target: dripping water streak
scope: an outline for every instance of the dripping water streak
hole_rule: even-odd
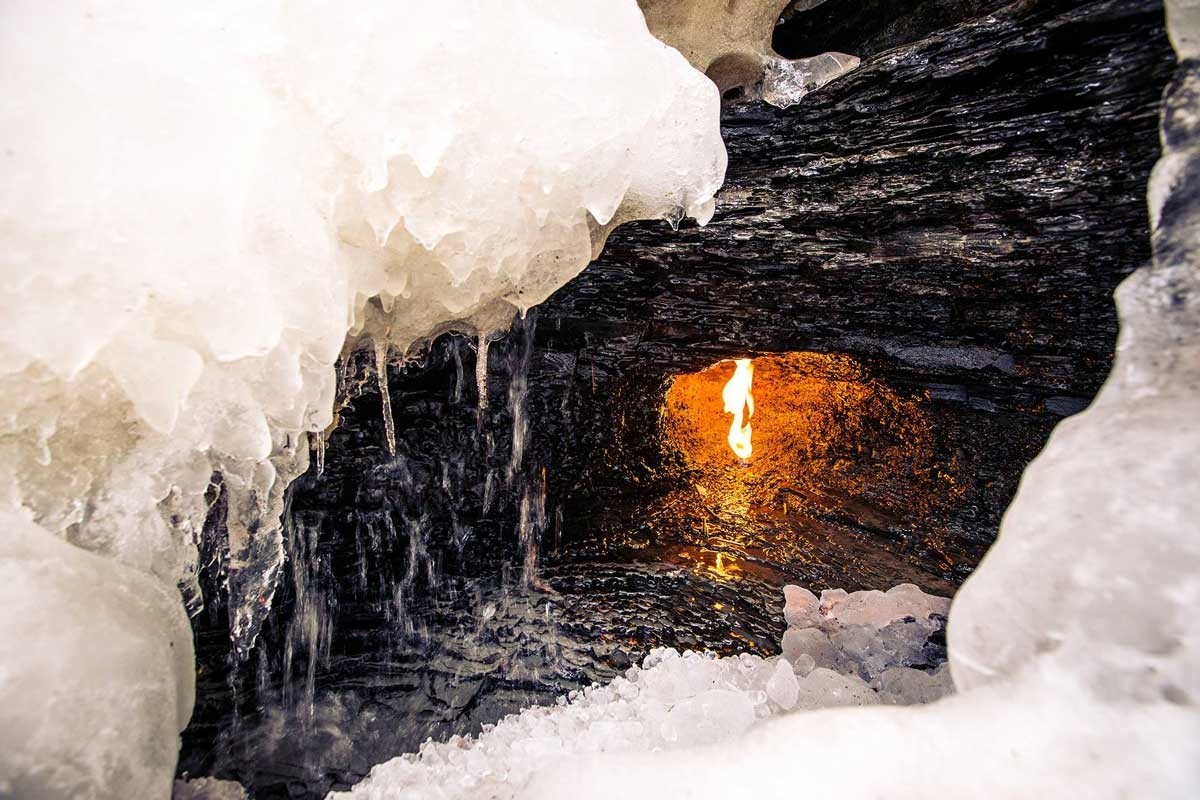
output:
[[[507,483],[511,486],[522,468],[529,432],[529,422],[526,407],[526,400],[528,392],[528,378],[536,320],[535,312],[530,312],[521,323],[522,342],[516,361],[512,366],[512,376],[509,389],[509,402],[512,419],[512,449],[506,473]]]
[[[539,586],[537,574],[538,554],[541,534],[545,526],[545,480],[544,475],[531,479],[524,486],[520,503],[520,513],[518,529],[519,544],[522,550],[522,582],[527,586]]]

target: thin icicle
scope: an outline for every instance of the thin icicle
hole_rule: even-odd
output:
[[[476,366],[476,379],[478,394],[478,406],[481,411],[486,409],[488,405],[487,382],[488,352],[490,341],[487,333],[481,333],[478,338]]]
[[[396,452],[396,435],[388,382],[387,369],[388,343],[375,340],[375,357],[377,377],[381,399],[383,419],[388,453],[394,456]]]
[[[317,431],[313,432],[309,432],[310,441],[315,452],[316,466],[316,474],[318,477],[323,474],[325,466],[325,450],[326,444],[325,439],[325,435],[323,431]]]
[[[462,340],[458,336],[452,338],[452,353],[455,364],[456,373],[456,377],[452,402],[456,405],[461,402],[462,398],[464,379],[464,372],[460,345]]]

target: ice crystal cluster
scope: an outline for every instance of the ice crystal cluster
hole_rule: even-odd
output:
[[[217,472],[229,497],[229,571],[236,641],[245,649],[270,603],[282,552],[279,518],[285,487],[307,463],[307,434],[330,426],[338,354],[370,338],[399,354],[415,341],[447,328],[482,332],[500,327],[584,268],[616,224],[633,218],[708,219],[725,167],[715,86],[649,33],[634,0],[372,3],[352,11],[322,0],[183,4],[14,1],[0,10],[0,137],[5,176],[0,189],[0,506],[70,542],[113,559],[114,580],[98,582],[97,605],[120,586],[117,563],[148,573],[198,606],[195,543],[207,511],[205,492]],[[0,696],[8,697],[14,683],[0,675]]]
[[[820,598],[797,586],[785,587],[787,628],[782,656],[767,659],[747,654],[720,659],[711,654],[660,648],[608,685],[592,687],[559,699],[558,706],[531,708],[505,719],[476,738],[455,737],[444,743],[426,742],[419,753],[400,757],[375,767],[368,778],[345,793],[332,793],[329,800],[462,800],[518,797],[535,774],[552,764],[573,763],[592,754],[655,753],[734,740],[766,717],[839,706],[896,705],[931,702],[953,690],[947,667],[933,664],[945,656],[927,641],[941,626],[950,600],[924,594],[915,586],[903,585],[886,592],[824,591]]]

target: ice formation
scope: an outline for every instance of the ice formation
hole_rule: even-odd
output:
[[[0,281],[0,509],[20,510],[44,531],[153,576],[197,609],[196,542],[208,509],[205,495],[216,475],[229,501],[229,574],[233,635],[244,652],[270,604],[283,552],[279,516],[287,483],[307,466],[308,437],[331,424],[338,354],[371,340],[400,356],[415,341],[450,327],[489,334],[583,269],[615,225],[633,218],[708,219],[726,167],[714,86],[650,34],[634,1],[376,3],[352,13],[322,0],[257,3],[218,2],[180,7],[145,1],[117,4],[15,1],[0,11],[0,136],[5,166],[0,202],[5,247]],[[6,608],[0,638],[17,625]],[[0,682],[0,697],[9,706],[11,685]]]
[[[831,52],[812,57],[792,60],[779,57],[771,47],[772,32],[789,0],[638,0],[651,31],[664,42],[679,50],[691,64],[709,76],[723,93],[741,88],[746,96],[760,98],[776,106],[785,107],[796,104],[807,94],[859,65],[860,59],[853,55]]]
[[[26,514],[0,511],[0,695],[0,798],[166,797],[170,795],[179,733],[191,715],[194,690],[192,633],[175,588],[131,567],[72,546],[35,525]]]
[[[455,737],[444,743],[427,742],[417,754],[405,755],[374,768],[369,777],[346,793],[332,793],[329,800],[439,800],[519,797],[527,783],[550,764],[575,762],[594,754],[630,754],[663,752],[735,740],[766,717],[840,706],[897,705],[931,702],[953,691],[941,650],[928,639],[942,624],[929,607],[945,609],[950,600],[927,595],[909,584],[887,592],[824,593],[863,610],[863,624],[844,625],[808,591],[790,585],[786,590],[789,631],[812,631],[822,635],[837,666],[816,666],[810,653],[785,650],[784,656],[766,659],[748,654],[725,658],[664,648],[654,649],[640,667],[634,667],[608,685],[591,687],[561,698],[556,706],[531,708],[507,718],[475,738]],[[844,650],[829,641],[852,631],[858,644]],[[809,598],[812,614],[797,618],[793,612]],[[898,633],[901,621],[912,624]]]

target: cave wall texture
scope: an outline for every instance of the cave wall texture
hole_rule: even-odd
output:
[[[723,114],[730,170],[708,227],[640,222],[618,228],[598,260],[490,347],[486,411],[479,412],[473,342],[449,335],[387,377],[399,448],[389,455],[370,358],[351,359],[344,370],[354,395],[328,441],[321,474],[315,465],[291,489],[288,572],[255,654],[243,665],[232,659],[220,593],[223,555],[213,546],[205,575],[208,609],[194,621],[199,665],[196,712],[186,736],[179,771],[239,778],[260,798],[316,796],[431,736],[470,731],[512,709],[614,674],[651,645],[773,652],[780,631],[778,586],[884,588],[905,579],[946,595],[967,577],[991,542],[1023,468],[1061,418],[1085,407],[1108,373],[1117,327],[1111,293],[1119,281],[1149,259],[1144,190],[1157,151],[1157,105],[1173,67],[1159,3],[1140,0],[892,3],[833,1],[785,16],[774,45],[786,57],[834,49],[863,56],[863,66],[785,110],[733,100]],[[949,478],[934,505],[907,504],[913,476],[902,467],[868,494],[841,494],[835,486],[794,486],[754,512],[712,506],[683,491],[696,477],[663,438],[662,407],[671,378],[729,358],[796,351],[845,355],[881,387],[918,406],[929,421],[931,459]],[[537,585],[523,586],[522,531],[540,545]],[[830,457],[863,464],[887,450],[872,439]]]

